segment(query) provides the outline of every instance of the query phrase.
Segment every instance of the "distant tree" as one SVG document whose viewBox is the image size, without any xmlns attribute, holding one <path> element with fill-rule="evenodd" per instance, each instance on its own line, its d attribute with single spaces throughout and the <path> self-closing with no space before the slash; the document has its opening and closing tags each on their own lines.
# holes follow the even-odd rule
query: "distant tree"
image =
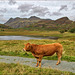
<svg viewBox="0 0 75 75">
<path fill-rule="evenodd" d="M 69 30 L 70 31 L 68 32 L 75 33 L 75 28 L 73 28 Z"/>
<path fill-rule="evenodd" d="M 63 33 L 65 32 L 65 30 L 61 30 L 58 32 Z"/>
<path fill-rule="evenodd" d="M 63 31 L 67 32 L 69 30 L 66 29 Z"/>
<path fill-rule="evenodd" d="M 0 31 L 4 31 L 4 29 L 1 29 Z"/>
</svg>

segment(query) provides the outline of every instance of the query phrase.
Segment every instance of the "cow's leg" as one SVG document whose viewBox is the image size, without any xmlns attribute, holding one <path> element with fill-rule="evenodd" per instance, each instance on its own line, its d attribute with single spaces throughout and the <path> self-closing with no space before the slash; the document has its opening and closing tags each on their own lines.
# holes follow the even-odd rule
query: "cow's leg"
<svg viewBox="0 0 75 75">
<path fill-rule="evenodd" d="M 39 68 L 41 68 L 41 65 L 42 57 L 39 57 Z"/>
<path fill-rule="evenodd" d="M 61 63 L 61 59 L 60 61 L 61 57 L 60 55 L 58 58 L 58 60 L 56 64 L 57 65 Z"/>
<path fill-rule="evenodd" d="M 39 68 L 41 68 L 41 61 L 39 61 Z"/>
<path fill-rule="evenodd" d="M 37 67 L 39 63 L 39 59 L 37 57 L 37 62 L 36 67 Z"/>
<path fill-rule="evenodd" d="M 61 56 L 63 56 L 59 53 L 57 53 L 58 59 L 57 63 L 56 64 L 57 66 L 60 62 L 61 64 Z"/>
<path fill-rule="evenodd" d="M 61 64 L 61 60 L 63 48 L 61 48 L 56 52 L 56 54 L 57 52 L 58 60 L 56 64 L 57 66 L 60 62 Z"/>
</svg>

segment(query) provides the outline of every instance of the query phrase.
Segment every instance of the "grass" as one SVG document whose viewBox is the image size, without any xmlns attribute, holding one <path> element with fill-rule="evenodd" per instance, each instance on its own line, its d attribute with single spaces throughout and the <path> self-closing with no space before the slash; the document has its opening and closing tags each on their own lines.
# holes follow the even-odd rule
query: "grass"
<svg viewBox="0 0 75 75">
<path fill-rule="evenodd" d="M 20 63 L 14 64 L 13 63 L 11 64 L 0 63 L 0 75 L 75 75 L 75 73 L 63 71 L 58 71 L 60 70 L 54 69 L 54 70 L 50 68 L 49 69 L 45 68 L 33 68 L 28 66 L 22 65 L 18 64 Z"/>
<path fill-rule="evenodd" d="M 31 31 L 23 29 L 5 29 L 4 31 L 0 31 L 0 35 L 18 35 L 33 36 L 42 36 L 47 37 L 51 36 L 56 37 L 61 37 L 57 40 L 50 40 L 44 39 L 46 40 L 42 39 L 44 40 L 26 40 L 28 41 L 24 40 L 17 40 L 5 41 L 1 40 L 0 43 L 0 55 L 18 56 L 23 57 L 34 58 L 31 53 L 27 52 L 23 52 L 23 50 L 24 44 L 29 43 L 27 42 L 32 43 L 40 45 L 38 44 L 43 44 L 58 43 L 58 42 L 61 43 L 63 45 L 64 49 L 62 57 L 62 60 L 71 61 L 75 62 L 75 33 L 72 33 L 66 32 L 62 34 L 60 32 L 56 31 L 40 31 L 42 30 L 38 31 L 33 30 L 35 31 L 31 30 L 33 31 Z M 38 68 L 32 68 L 28 66 L 17 64 L 10 64 L 0 63 L 0 75 L 10 75 L 8 74 L 15 75 L 75 75 L 75 74 L 71 73 L 72 72 L 67 72 L 56 70 L 54 70 L 50 68 L 49 69 L 45 68 L 40 69 Z M 43 59 L 52 60 L 57 60 L 57 56 L 56 55 L 52 55 L 54 56 L 43 57 Z M 0 59 L 2 59 L 1 57 Z M 26 62 L 28 62 L 27 60 Z M 33 63 L 35 63 L 34 61 Z M 15 62 L 15 59 L 14 60 Z"/>
<path fill-rule="evenodd" d="M 1 39 L 0 44 L 0 55 L 4 55 L 15 56 L 26 57 L 30 58 L 34 58 L 31 53 L 27 52 L 23 52 L 23 50 L 24 44 L 29 43 L 27 42 L 32 43 L 40 45 L 38 44 L 44 44 L 57 43 L 58 42 L 62 44 L 64 48 L 63 55 L 62 56 L 62 60 L 73 61 L 75 62 L 75 42 L 74 41 L 64 40 L 50 40 L 44 39 L 42 40 L 26 40 L 28 41 L 24 40 L 16 40 L 6 41 L 2 41 Z M 57 56 L 55 55 L 47 57 L 43 57 L 44 59 L 53 60 L 57 60 Z"/>
<path fill-rule="evenodd" d="M 26 35 L 39 36 L 49 36 L 50 33 L 50 35 L 59 34 L 57 35 L 61 34 L 57 31 L 34 31 L 36 30 L 32 31 L 21 29 L 7 29 L 3 31 L 0 31 L 0 35 Z"/>
</svg>

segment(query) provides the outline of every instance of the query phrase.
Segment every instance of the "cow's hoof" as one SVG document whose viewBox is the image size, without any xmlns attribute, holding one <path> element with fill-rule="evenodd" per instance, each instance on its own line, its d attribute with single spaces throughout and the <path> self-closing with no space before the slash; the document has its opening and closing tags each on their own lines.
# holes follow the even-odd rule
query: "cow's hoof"
<svg viewBox="0 0 75 75">
<path fill-rule="evenodd" d="M 61 62 L 57 63 L 55 64 L 58 65 L 61 63 Z"/>
<path fill-rule="evenodd" d="M 58 63 L 55 64 L 58 65 Z"/>
<path fill-rule="evenodd" d="M 38 65 L 35 66 L 38 67 Z"/>
<path fill-rule="evenodd" d="M 37 66 L 40 68 L 41 68 L 41 66 Z"/>
</svg>

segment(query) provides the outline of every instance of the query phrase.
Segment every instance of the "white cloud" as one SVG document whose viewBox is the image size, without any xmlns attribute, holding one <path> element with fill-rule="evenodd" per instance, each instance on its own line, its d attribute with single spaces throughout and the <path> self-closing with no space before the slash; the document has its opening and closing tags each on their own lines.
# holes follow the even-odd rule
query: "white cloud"
<svg viewBox="0 0 75 75">
<path fill-rule="evenodd" d="M 5 8 L 3 8 L 1 9 L 0 10 L 1 13 L 6 13 L 7 11 L 7 9 Z"/>
<path fill-rule="evenodd" d="M 68 1 L 64 0 L 66 1 L 61 0 L 63 1 L 59 0 L 60 1 L 54 1 L 48 0 L 50 1 L 46 0 L 48 1 L 43 0 L 45 1 L 40 0 L 42 1 L 38 0 L 38 1 L 31 0 L 33 1 L 25 0 L 9 0 L 11 1 L 7 0 L 4 0 L 0 1 L 0 14 L 3 14 L 3 19 L 4 17 L 6 21 L 7 20 L 12 17 L 15 18 L 16 17 L 20 17 L 20 16 L 24 18 L 34 15 L 32 16 L 39 16 L 41 18 L 45 18 L 54 19 L 54 20 L 59 18 L 62 17 L 66 16 L 72 18 L 73 20 L 73 18 L 69 16 L 73 16 L 75 13 L 75 9 L 74 11 L 75 5 L 75 1 L 69 1 L 71 0 Z"/>
<path fill-rule="evenodd" d="M 6 18 L 5 20 L 4 15 L 0 14 L 0 22 L 2 23 L 6 22 Z"/>
<path fill-rule="evenodd" d="M 58 12 L 54 12 L 53 11 L 52 16 L 57 16 L 64 15 L 62 13 Z"/>
</svg>

